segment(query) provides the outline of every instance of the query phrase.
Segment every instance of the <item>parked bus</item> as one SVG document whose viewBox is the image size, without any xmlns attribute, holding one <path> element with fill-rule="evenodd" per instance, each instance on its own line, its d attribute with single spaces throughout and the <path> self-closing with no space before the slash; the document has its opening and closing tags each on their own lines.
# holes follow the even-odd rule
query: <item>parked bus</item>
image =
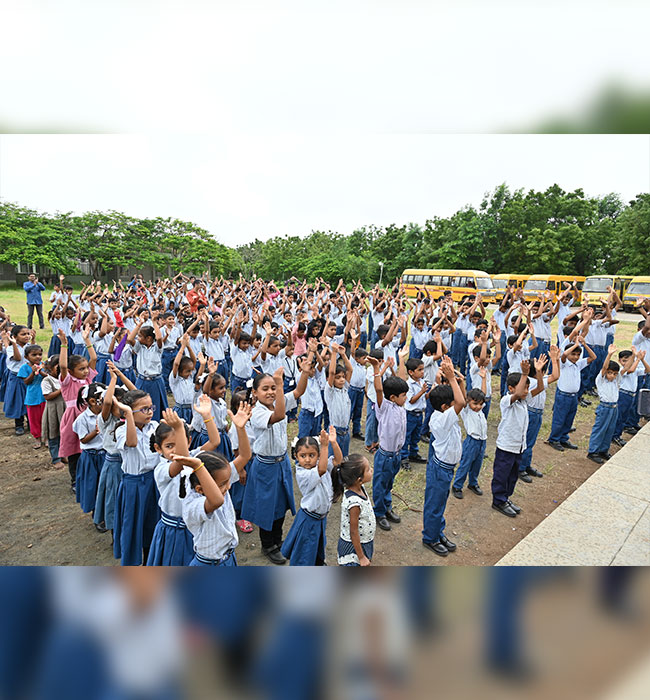
<svg viewBox="0 0 650 700">
<path fill-rule="evenodd" d="M 462 297 L 475 294 L 480 291 L 485 303 L 494 302 L 494 289 L 491 278 L 486 272 L 477 270 L 445 270 L 423 269 L 408 269 L 403 272 L 402 283 L 407 296 L 415 297 L 420 289 L 426 289 L 431 295 L 440 295 L 447 290 L 451 290 L 454 301 L 459 301 Z"/>
<path fill-rule="evenodd" d="M 503 273 L 505 274 L 492 275 L 492 279 L 495 290 L 495 299 L 496 303 L 500 303 L 503 299 L 508 288 L 511 287 L 523 288 L 525 282 L 529 279 L 529 275 L 520 275 Z"/>
<path fill-rule="evenodd" d="M 628 287 L 633 277 L 629 276 L 601 275 L 594 275 L 586 278 L 582 293 L 583 301 L 593 304 L 598 304 L 602 298 L 606 298 L 609 293 L 607 289 L 608 286 L 612 287 L 616 292 L 622 301 Z"/>
<path fill-rule="evenodd" d="M 634 276 L 630 282 L 625 293 L 621 298 L 623 305 L 624 311 L 634 311 L 639 298 L 646 299 L 650 299 L 650 276 Z"/>
<path fill-rule="evenodd" d="M 533 275 L 525 282 L 524 289 L 524 299 L 527 301 L 537 300 L 539 295 L 547 291 L 552 292 L 552 300 L 556 301 L 558 296 L 564 288 L 564 283 L 572 284 L 575 280 L 578 291 L 576 302 L 581 304 L 581 292 L 585 280 L 585 276 L 565 275 Z"/>
</svg>

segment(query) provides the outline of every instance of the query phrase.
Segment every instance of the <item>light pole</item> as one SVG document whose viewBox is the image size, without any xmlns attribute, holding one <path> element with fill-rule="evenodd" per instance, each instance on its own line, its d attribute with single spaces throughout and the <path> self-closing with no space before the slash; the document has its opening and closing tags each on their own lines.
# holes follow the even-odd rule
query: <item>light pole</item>
<svg viewBox="0 0 650 700">
<path fill-rule="evenodd" d="M 384 262 L 380 261 L 379 263 L 380 269 L 380 273 L 379 286 L 381 286 L 382 278 L 383 276 Z"/>
</svg>

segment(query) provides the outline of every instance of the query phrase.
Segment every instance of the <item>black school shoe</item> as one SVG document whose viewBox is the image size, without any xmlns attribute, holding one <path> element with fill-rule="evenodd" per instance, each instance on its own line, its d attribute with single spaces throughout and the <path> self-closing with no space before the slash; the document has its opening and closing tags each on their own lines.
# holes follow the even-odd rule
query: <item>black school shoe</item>
<svg viewBox="0 0 650 700">
<path fill-rule="evenodd" d="M 564 442 L 560 443 L 563 448 L 573 450 L 578 450 L 578 446 L 574 444 L 569 441 Z"/>
<path fill-rule="evenodd" d="M 449 552 L 453 552 L 457 549 L 457 545 L 451 541 L 443 534 L 440 537 L 440 542 L 447 548 Z"/>
<path fill-rule="evenodd" d="M 481 496 L 483 495 L 483 492 L 479 485 L 474 486 L 472 485 L 468 485 L 468 490 L 473 491 L 476 495 Z"/>
<path fill-rule="evenodd" d="M 522 508 L 517 505 L 512 502 L 513 501 L 508 500 L 507 503 L 517 515 L 521 512 Z"/>
<path fill-rule="evenodd" d="M 613 444 L 618 445 L 616 446 L 622 447 L 627 444 L 626 440 L 620 437 L 612 439 Z"/>
<path fill-rule="evenodd" d="M 562 444 L 558 442 L 547 440 L 545 442 L 554 449 L 558 451 L 563 452 L 564 448 Z"/>
<path fill-rule="evenodd" d="M 640 429 L 640 427 L 636 426 L 631 426 L 633 427 L 628 427 L 624 429 L 624 432 L 631 435 L 635 435 Z"/>
<path fill-rule="evenodd" d="M 406 470 L 406 471 L 410 471 L 413 469 L 408 461 L 402 461 L 400 465 L 400 468 Z"/>
<path fill-rule="evenodd" d="M 531 466 L 526 468 L 526 471 L 529 475 L 534 477 L 543 478 L 543 473 L 539 471 Z"/>
<path fill-rule="evenodd" d="M 513 518 L 517 515 L 516 511 L 512 508 L 508 502 L 498 504 L 496 503 L 492 503 L 492 508 L 500 512 L 509 517 Z"/>
<path fill-rule="evenodd" d="M 383 516 L 383 517 L 378 518 L 376 522 L 379 527 L 383 530 L 385 531 L 389 531 L 392 529 L 387 517 Z"/>
<path fill-rule="evenodd" d="M 401 521 L 401 517 L 396 514 L 393 510 L 392 508 L 386 512 L 386 519 L 394 523 L 400 523 Z"/>
<path fill-rule="evenodd" d="M 462 500 L 464 497 L 462 488 L 456 488 L 452 486 L 452 492 L 453 496 L 457 498 Z"/>
<path fill-rule="evenodd" d="M 364 436 L 360 433 L 353 433 L 352 436 L 353 439 L 365 440 Z"/>
<path fill-rule="evenodd" d="M 427 461 L 426 459 L 421 456 L 421 455 L 418 454 L 414 456 L 409 456 L 409 461 L 416 463 L 426 463 Z"/>
<path fill-rule="evenodd" d="M 601 455 L 597 453 L 588 453 L 586 457 L 597 464 L 602 465 L 605 461 Z"/>
<path fill-rule="evenodd" d="M 583 398 L 581 398 L 578 403 L 579 403 L 579 405 L 583 407 L 587 407 L 591 405 L 593 403 Z"/>
<path fill-rule="evenodd" d="M 21 436 L 25 434 L 25 431 L 24 427 L 16 427 L 15 430 L 15 435 L 17 436 Z"/>
<path fill-rule="evenodd" d="M 448 556 L 449 552 L 447 548 L 443 543 L 439 541 L 434 543 L 423 541 L 423 545 L 438 555 L 444 557 Z"/>
<path fill-rule="evenodd" d="M 518 476 L 519 480 L 523 481 L 526 483 L 532 483 L 533 479 L 532 478 L 527 472 L 528 471 L 520 471 Z"/>
<path fill-rule="evenodd" d="M 104 533 L 107 532 L 107 529 L 104 522 L 103 522 L 99 524 L 95 524 L 95 526 L 96 530 L 100 533 Z"/>
<path fill-rule="evenodd" d="M 280 548 L 277 544 L 267 548 L 262 547 L 262 552 L 273 564 L 277 565 L 281 565 L 285 564 L 287 560 L 285 558 L 281 553 Z"/>
</svg>

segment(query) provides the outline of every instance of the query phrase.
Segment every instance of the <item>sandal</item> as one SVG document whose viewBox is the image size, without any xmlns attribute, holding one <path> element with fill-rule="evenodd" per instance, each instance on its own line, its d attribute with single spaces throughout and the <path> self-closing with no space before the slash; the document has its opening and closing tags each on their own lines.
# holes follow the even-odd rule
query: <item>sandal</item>
<svg viewBox="0 0 650 700">
<path fill-rule="evenodd" d="M 236 520 L 236 524 L 242 533 L 250 533 L 254 530 L 252 523 L 244 519 Z"/>
<path fill-rule="evenodd" d="M 57 462 L 52 464 L 52 467 L 56 470 L 60 470 L 64 468 L 65 466 L 63 462 L 59 461 Z"/>
</svg>

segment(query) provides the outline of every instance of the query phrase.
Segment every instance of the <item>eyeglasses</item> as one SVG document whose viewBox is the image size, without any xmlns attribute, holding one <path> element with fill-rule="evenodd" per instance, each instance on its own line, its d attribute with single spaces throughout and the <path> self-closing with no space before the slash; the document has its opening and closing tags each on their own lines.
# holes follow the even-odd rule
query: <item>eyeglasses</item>
<svg viewBox="0 0 650 700">
<path fill-rule="evenodd" d="M 156 405 L 154 405 L 143 408 L 132 412 L 135 413 L 139 413 L 137 412 L 148 413 L 154 413 L 156 409 Z"/>
</svg>

